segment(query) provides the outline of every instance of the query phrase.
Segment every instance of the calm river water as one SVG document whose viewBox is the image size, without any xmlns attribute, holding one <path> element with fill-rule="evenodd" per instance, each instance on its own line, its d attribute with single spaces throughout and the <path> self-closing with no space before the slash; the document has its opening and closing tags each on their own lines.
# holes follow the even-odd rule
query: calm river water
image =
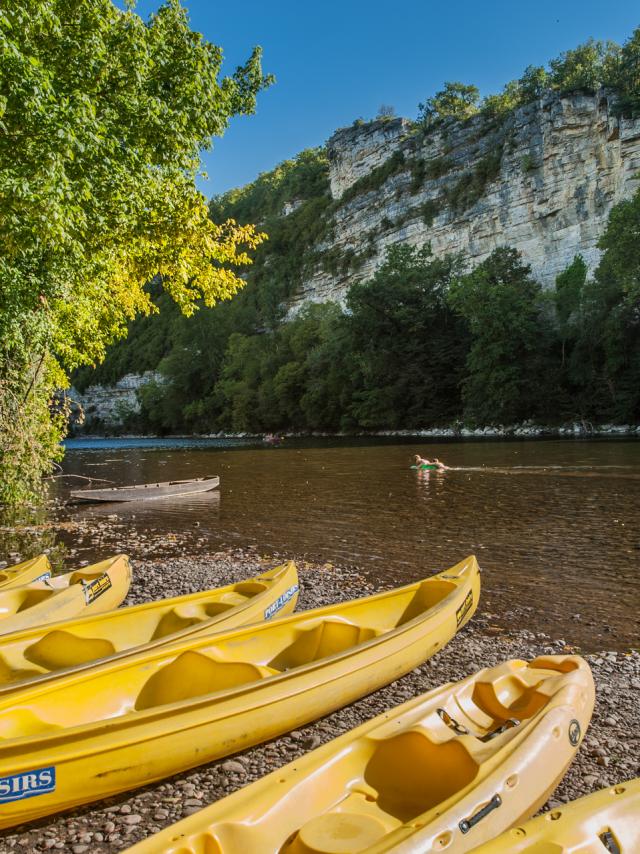
<svg viewBox="0 0 640 854">
<path fill-rule="evenodd" d="M 192 499 L 71 511 L 71 519 L 108 513 L 149 538 L 193 531 L 193 553 L 233 546 L 255 546 L 260 554 L 292 555 L 342 565 L 353 565 L 390 586 L 418 579 L 475 553 L 484 571 L 482 604 L 497 626 L 515 625 L 561 637 L 584 648 L 623 648 L 640 645 L 640 440 L 422 443 L 319 441 L 312 444 L 287 440 L 281 447 L 263 447 L 240 442 L 172 440 L 80 440 L 69 442 L 64 471 L 108 479 L 121 484 L 218 474 L 221 478 L 220 492 Z M 454 469 L 438 476 L 409 469 L 412 453 L 438 456 Z M 91 539 L 75 546 L 82 557 L 93 559 L 101 551 Z"/>
</svg>

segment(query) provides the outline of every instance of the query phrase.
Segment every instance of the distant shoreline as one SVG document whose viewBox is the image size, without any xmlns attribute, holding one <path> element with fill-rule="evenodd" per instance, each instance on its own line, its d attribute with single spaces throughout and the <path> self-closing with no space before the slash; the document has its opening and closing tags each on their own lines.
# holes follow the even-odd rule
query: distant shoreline
<svg viewBox="0 0 640 854">
<path fill-rule="evenodd" d="M 517 425 L 479 428 L 447 427 L 406 430 L 388 430 L 355 432 L 287 431 L 277 432 L 282 439 L 310 439 L 319 438 L 348 439 L 387 438 L 449 440 L 482 439 L 546 439 L 550 438 L 589 439 L 621 437 L 626 438 L 640 437 L 640 425 L 588 425 L 577 424 L 554 427 L 538 425 Z M 234 432 L 221 431 L 214 433 L 171 434 L 101 433 L 81 433 L 67 437 L 66 441 L 76 442 L 102 440 L 216 440 L 247 440 L 264 441 L 268 433 Z"/>
</svg>

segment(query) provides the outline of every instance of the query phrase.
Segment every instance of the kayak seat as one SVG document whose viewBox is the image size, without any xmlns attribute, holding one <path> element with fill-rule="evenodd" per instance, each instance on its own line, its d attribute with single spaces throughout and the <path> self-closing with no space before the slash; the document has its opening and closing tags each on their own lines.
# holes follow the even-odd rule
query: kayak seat
<svg viewBox="0 0 640 854">
<path fill-rule="evenodd" d="M 417 589 L 398 621 L 396 625 L 400 626 L 421 615 L 427 610 L 437 605 L 457 589 L 457 585 L 450 582 L 439 580 L 425 580 Z"/>
<path fill-rule="evenodd" d="M 195 651 L 188 651 L 179 655 L 175 659 L 149 678 L 137 696 L 134 708 L 138 711 L 205 695 L 257 681 L 274 673 L 267 668 L 246 662 L 220 661 Z"/>
<path fill-rule="evenodd" d="M 380 634 L 379 630 L 361 626 L 350 622 L 331 619 L 325 619 L 310 628 L 298 630 L 296 639 L 279 652 L 267 665 L 279 671 L 283 671 L 343 652 Z"/>
<path fill-rule="evenodd" d="M 0 720 L 0 739 L 11 739 L 51 732 L 60 730 L 65 727 L 45 721 L 28 708 L 19 708 L 19 707 L 3 714 Z"/>
<path fill-rule="evenodd" d="M 212 610 L 215 608 L 214 614 L 209 614 L 203 606 L 186 606 L 182 608 L 178 607 L 172 609 L 165 613 L 159 620 L 151 638 L 152 641 L 183 630 L 191 626 L 202 622 L 216 613 L 219 613 L 233 606 L 231 605 L 221 605 L 221 603 L 211 603 Z"/>
<path fill-rule="evenodd" d="M 483 711 L 492 717 L 496 723 L 501 723 L 509 718 L 514 717 L 520 720 L 532 717 L 549 702 L 548 694 L 539 690 L 537 684 L 532 685 L 513 674 L 508 674 L 492 682 L 477 682 L 474 687 L 472 697 L 473 702 Z"/>
<path fill-rule="evenodd" d="M 112 642 L 101 638 L 83 638 L 61 630 L 54 630 L 45 635 L 24 651 L 24 657 L 29 661 L 48 670 L 56 670 L 81 664 L 115 654 L 116 650 Z"/>
<path fill-rule="evenodd" d="M 404 823 L 429 810 L 446 800 L 469 785 L 478 773 L 479 765 L 459 739 L 452 738 L 442 742 L 432 741 L 423 730 L 410 730 L 380 741 L 364 769 L 364 782 L 378 793 L 376 802 L 379 809 Z"/>
</svg>

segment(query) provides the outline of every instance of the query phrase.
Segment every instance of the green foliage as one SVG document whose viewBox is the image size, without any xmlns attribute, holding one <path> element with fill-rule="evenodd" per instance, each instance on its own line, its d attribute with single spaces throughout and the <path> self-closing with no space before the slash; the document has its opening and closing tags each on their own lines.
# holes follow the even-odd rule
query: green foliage
<svg viewBox="0 0 640 854">
<path fill-rule="evenodd" d="M 402 151 L 396 150 L 384 163 L 372 170 L 352 184 L 343 194 L 340 200 L 340 204 L 346 204 L 361 195 L 378 189 L 392 176 L 402 171 L 406 166 L 405 156 Z"/>
<path fill-rule="evenodd" d="M 469 209 L 481 199 L 485 192 L 488 184 L 497 179 L 500 172 L 503 150 L 504 145 L 500 144 L 479 159 L 470 174 L 463 175 L 455 184 L 444 191 L 444 199 L 455 213 L 461 213 Z"/>
<path fill-rule="evenodd" d="M 518 87 L 518 100 L 519 104 L 525 104 L 533 102 L 540 98 L 549 86 L 549 74 L 543 66 L 528 66 L 517 83 Z"/>
<path fill-rule="evenodd" d="M 421 207 L 421 213 L 423 221 L 427 226 L 431 226 L 436 216 L 440 213 L 441 205 L 437 199 L 429 199 L 423 203 Z"/>
<path fill-rule="evenodd" d="M 556 58 L 550 61 L 549 86 L 563 94 L 579 91 L 594 94 L 608 75 L 608 69 L 615 60 L 620 48 L 612 42 L 604 42 L 591 39 L 574 49 L 566 51 Z"/>
<path fill-rule="evenodd" d="M 101 360 L 109 343 L 124 334 L 129 320 L 154 308 L 145 284 L 160 273 L 164 289 L 186 314 L 200 301 L 208 306 L 233 295 L 244 283 L 228 267 L 250 262 L 243 248 L 255 248 L 264 236 L 230 222 L 218 227 L 209 219 L 204 199 L 194 186 L 200 151 L 225 130 L 231 115 L 253 113 L 257 92 L 271 82 L 261 74 L 259 49 L 232 77 L 219 79 L 222 52 L 190 30 L 186 13 L 177 0 L 170 0 L 145 22 L 130 9 L 121 12 L 110 0 L 64 3 L 53 0 L 12 0 L 0 9 L 0 234 L 3 250 L 0 260 L 0 374 L 5 384 L 3 393 L 11 402 L 0 422 L 0 503 L 22 500 L 58 452 L 64 419 L 58 414 L 44 417 L 55 388 L 67 385 L 66 370 Z M 18 449 L 29 444 L 29 479 Z"/>
<path fill-rule="evenodd" d="M 521 166 L 523 173 L 527 174 L 534 171 L 538 169 L 540 164 L 532 153 L 526 153 L 521 159 Z"/>
<path fill-rule="evenodd" d="M 480 96 L 478 88 L 473 85 L 447 81 L 443 90 L 438 91 L 435 95 L 419 105 L 419 111 L 418 121 L 427 126 L 438 120 L 453 118 L 460 120 L 466 120 L 477 113 Z"/>
<path fill-rule="evenodd" d="M 613 108 L 613 114 L 630 118 L 640 118 L 640 26 L 625 43 L 618 54 L 609 63 L 605 83 L 615 89 L 618 95 L 618 99 Z"/>
<path fill-rule="evenodd" d="M 467 375 L 463 385 L 464 416 L 472 423 L 487 424 L 508 424 L 541 414 L 540 405 L 545 403 L 545 394 L 548 390 L 548 372 L 544 372 L 543 343 L 548 337 L 541 313 L 541 287 L 530 277 L 530 268 L 522 263 L 518 254 L 514 249 L 501 248 L 496 250 L 472 272 L 456 279 L 452 284 L 449 296 L 449 303 L 467 322 L 473 339 L 467 357 Z"/>
<path fill-rule="evenodd" d="M 519 81 L 511 81 L 504 86 L 502 93 L 491 95 L 484 98 L 481 105 L 481 110 L 484 115 L 490 118 L 497 119 L 502 119 L 510 112 L 522 103 L 522 94 Z"/>
</svg>

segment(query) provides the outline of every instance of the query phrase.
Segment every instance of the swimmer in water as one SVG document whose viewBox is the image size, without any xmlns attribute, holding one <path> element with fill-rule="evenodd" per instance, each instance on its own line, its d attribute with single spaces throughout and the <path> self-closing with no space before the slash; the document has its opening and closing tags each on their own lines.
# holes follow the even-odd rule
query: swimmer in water
<svg viewBox="0 0 640 854">
<path fill-rule="evenodd" d="M 416 454 L 414 457 L 414 464 L 418 469 L 422 466 L 431 466 L 435 464 L 427 459 L 422 458 L 420 455 Z"/>
<path fill-rule="evenodd" d="M 441 462 L 438 458 L 434 458 L 432 465 L 436 466 L 438 471 L 443 471 L 450 470 L 450 467 Z"/>
</svg>

